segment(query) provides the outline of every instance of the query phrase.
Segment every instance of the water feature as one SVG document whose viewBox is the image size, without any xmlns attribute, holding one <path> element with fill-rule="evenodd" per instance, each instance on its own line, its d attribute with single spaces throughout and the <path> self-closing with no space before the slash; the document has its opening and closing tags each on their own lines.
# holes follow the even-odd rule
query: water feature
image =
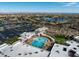
<svg viewBox="0 0 79 59">
<path fill-rule="evenodd" d="M 45 20 L 45 21 L 50 22 L 64 22 L 67 21 L 63 18 L 55 18 L 43 17 Z"/>
<path fill-rule="evenodd" d="M 48 42 L 48 38 L 44 37 L 38 37 L 33 39 L 35 40 L 32 42 L 32 46 L 34 46 L 40 48 L 44 47 L 45 43 Z"/>
</svg>

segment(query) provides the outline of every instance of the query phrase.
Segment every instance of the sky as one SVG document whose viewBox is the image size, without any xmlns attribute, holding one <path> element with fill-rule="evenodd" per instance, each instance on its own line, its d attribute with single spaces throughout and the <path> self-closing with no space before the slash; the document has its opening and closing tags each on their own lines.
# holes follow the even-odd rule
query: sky
<svg viewBox="0 0 79 59">
<path fill-rule="evenodd" d="M 79 2 L 0 2 L 0 11 L 1 13 L 6 12 L 42 12 L 55 13 L 79 13 Z"/>
</svg>

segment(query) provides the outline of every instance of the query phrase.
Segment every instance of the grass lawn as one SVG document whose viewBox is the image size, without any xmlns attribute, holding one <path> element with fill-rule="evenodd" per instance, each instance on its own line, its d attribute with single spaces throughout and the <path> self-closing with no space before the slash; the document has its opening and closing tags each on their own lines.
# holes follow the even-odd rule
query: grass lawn
<svg viewBox="0 0 79 59">
<path fill-rule="evenodd" d="M 10 44 L 12 44 L 20 39 L 17 38 L 19 37 L 17 36 L 14 37 L 6 40 L 5 43 Z"/>
<path fill-rule="evenodd" d="M 65 36 L 61 35 L 55 35 L 54 38 L 56 43 L 60 44 L 64 44 L 66 41 Z"/>
</svg>

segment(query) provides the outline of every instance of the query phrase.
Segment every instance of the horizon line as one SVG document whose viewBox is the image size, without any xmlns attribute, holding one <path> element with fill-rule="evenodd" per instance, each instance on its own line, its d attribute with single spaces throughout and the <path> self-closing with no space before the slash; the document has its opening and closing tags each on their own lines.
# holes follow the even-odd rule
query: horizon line
<svg viewBox="0 0 79 59">
<path fill-rule="evenodd" d="M 78 15 L 79 12 L 0 12 L 0 14 L 13 14 L 24 13 L 24 14 L 31 13 L 59 13 L 57 14 L 61 13 L 59 14 L 64 13 L 71 13 L 71 14 L 73 13 L 77 13 Z"/>
</svg>

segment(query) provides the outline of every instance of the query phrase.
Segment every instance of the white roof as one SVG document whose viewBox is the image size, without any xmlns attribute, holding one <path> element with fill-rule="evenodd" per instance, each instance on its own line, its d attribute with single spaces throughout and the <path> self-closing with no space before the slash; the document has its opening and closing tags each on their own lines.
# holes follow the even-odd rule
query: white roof
<svg viewBox="0 0 79 59">
<path fill-rule="evenodd" d="M 68 52 L 71 48 L 72 50 L 76 51 L 76 52 L 79 56 L 79 43 L 78 43 L 75 41 L 72 40 L 70 41 L 65 42 L 71 45 L 69 46 L 67 46 L 58 44 L 54 44 L 54 45 L 51 51 L 50 57 L 68 57 Z M 67 51 L 63 51 L 63 48 L 66 48 L 67 50 Z"/>
<path fill-rule="evenodd" d="M 23 37 L 27 36 L 31 36 L 35 35 L 35 32 L 25 32 L 20 35 Z"/>
<path fill-rule="evenodd" d="M 74 37 L 79 40 L 79 36 Z"/>
<path fill-rule="evenodd" d="M 44 31 L 48 29 L 47 27 L 41 27 L 43 28 L 39 28 L 34 31 Z"/>
<path fill-rule="evenodd" d="M 8 46 L 5 42 L 4 44 L 0 45 L 0 50 L 6 48 Z"/>
<path fill-rule="evenodd" d="M 3 54 L 0 53 L 0 56 L 5 56 L 6 55 L 12 57 L 21 57 L 19 56 L 24 57 L 47 57 L 49 53 L 48 51 L 34 47 L 27 44 L 23 45 L 21 42 L 17 42 L 16 44 L 12 46 L 8 46 L 0 50 Z M 12 47 L 12 48 L 11 49 L 11 47 Z M 12 50 L 14 51 L 11 51 Z M 19 55 L 20 54 L 22 55 Z"/>
<path fill-rule="evenodd" d="M 68 50 L 71 49 L 75 51 L 79 54 L 79 49 L 78 45 L 79 47 L 79 43 L 76 42 L 76 41 L 70 40 L 72 41 L 68 41 L 66 42 L 70 44 L 70 47 L 69 45 Z M 75 48 L 77 49 L 74 49 Z"/>
<path fill-rule="evenodd" d="M 54 45 L 51 51 L 50 57 L 68 57 L 68 56 L 66 51 L 63 51 L 63 48 L 67 48 L 67 46 L 62 45 L 58 44 L 54 44 Z"/>
<path fill-rule="evenodd" d="M 77 41 L 69 40 L 71 41 L 67 41 L 65 42 L 73 46 L 76 45 L 78 45 L 79 43 L 75 42 Z"/>
</svg>

